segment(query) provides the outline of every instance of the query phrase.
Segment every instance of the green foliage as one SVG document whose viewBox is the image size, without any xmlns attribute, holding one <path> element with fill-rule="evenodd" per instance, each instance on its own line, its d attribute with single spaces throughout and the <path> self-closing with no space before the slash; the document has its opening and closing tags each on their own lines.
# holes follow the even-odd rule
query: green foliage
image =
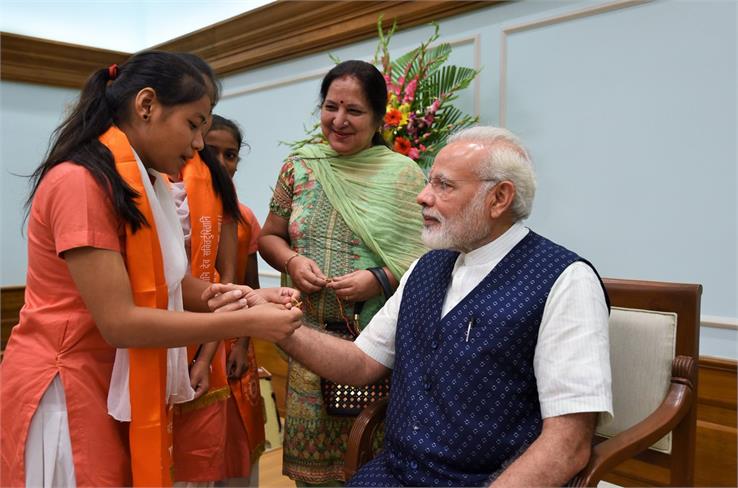
<svg viewBox="0 0 738 488">
<path fill-rule="evenodd" d="M 478 70 L 446 64 L 453 49 L 448 42 L 431 46 L 440 37 L 438 24 L 433 22 L 434 32 L 416 48 L 394 60 L 390 56 L 389 49 L 390 41 L 397 28 L 396 21 L 385 33 L 380 16 L 377 25 L 378 43 L 372 63 L 381 68 L 387 82 L 388 96 L 387 112 L 381 131 L 389 146 L 413 159 L 426 171 L 430 167 L 436 154 L 452 132 L 477 123 L 479 118 L 464 113 L 451 103 L 458 98 L 458 92 L 468 87 L 478 74 Z M 319 123 L 305 131 L 309 137 L 289 144 L 294 149 L 322 139 Z M 331 56 L 335 63 L 340 62 L 336 57 Z"/>
</svg>

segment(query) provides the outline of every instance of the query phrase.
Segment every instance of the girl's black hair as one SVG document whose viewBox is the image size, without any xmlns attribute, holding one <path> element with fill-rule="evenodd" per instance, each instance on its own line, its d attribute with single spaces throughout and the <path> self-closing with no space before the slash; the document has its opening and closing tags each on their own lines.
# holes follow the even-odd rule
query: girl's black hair
<svg viewBox="0 0 738 488">
<path fill-rule="evenodd" d="M 243 141 L 243 136 L 242 131 L 236 122 L 216 114 L 212 114 L 212 122 L 210 130 L 225 130 L 231 133 L 236 141 L 239 148 L 244 147 L 249 147 L 249 145 Z"/>
<path fill-rule="evenodd" d="M 368 62 L 357 60 L 349 60 L 340 63 L 330 70 L 323 79 L 320 90 L 321 99 L 319 104 L 323 105 L 329 89 L 333 81 L 346 77 L 352 77 L 358 81 L 374 115 L 374 120 L 377 126 L 383 121 L 386 112 L 387 98 L 387 87 L 384 77 L 376 67 Z M 387 145 L 380 132 L 376 132 L 372 139 L 372 145 Z"/>
<path fill-rule="evenodd" d="M 219 95 L 219 86 L 214 76 L 196 68 L 193 64 L 179 54 L 157 51 L 145 51 L 134 55 L 117 68 L 117 77 L 113 69 L 103 68 L 93 73 L 84 85 L 77 103 L 71 113 L 54 132 L 46 160 L 30 175 L 31 190 L 25 205 L 27 217 L 34 196 L 43 178 L 52 168 L 61 163 L 67 161 L 83 166 L 108 193 L 116 213 L 134 232 L 148 223 L 133 201 L 138 195 L 121 177 L 116 170 L 112 152 L 97 139 L 112 125 L 127 121 L 131 117 L 132 101 L 139 91 L 147 87 L 154 89 L 158 100 L 163 106 L 173 106 L 193 102 L 209 94 L 214 104 Z"/>
<path fill-rule="evenodd" d="M 203 150 L 199 151 L 199 155 L 210 171 L 214 191 L 216 195 L 220 197 L 222 203 L 224 215 L 231 217 L 234 221 L 246 224 L 246 222 L 241 214 L 236 191 L 233 182 L 226 170 L 220 163 L 217 158 L 212 152 L 206 144 Z"/>
<path fill-rule="evenodd" d="M 210 171 L 214 192 L 221 200 L 223 207 L 223 212 L 234 220 L 245 224 L 238 205 L 238 200 L 235 188 L 231 179 L 227 172 L 208 148 L 206 144 L 203 150 L 199 151 L 199 155 Z M 196 55 L 189 53 L 175 53 L 180 57 L 190 64 L 199 71 L 213 84 L 214 91 L 215 95 L 220 93 L 220 83 L 209 64 Z M 213 115 L 213 124 L 217 116 Z M 212 130 L 213 126 L 212 124 L 209 130 Z M 213 103 L 214 105 L 218 98 Z"/>
</svg>

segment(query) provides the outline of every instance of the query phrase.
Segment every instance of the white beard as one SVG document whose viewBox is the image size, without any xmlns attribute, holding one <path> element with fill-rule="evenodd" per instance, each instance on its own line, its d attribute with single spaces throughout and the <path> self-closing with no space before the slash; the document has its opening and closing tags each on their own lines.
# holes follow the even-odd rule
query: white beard
<svg viewBox="0 0 738 488">
<path fill-rule="evenodd" d="M 484 219 L 486 192 L 480 192 L 467 206 L 463 208 L 456 218 L 447 218 L 430 209 L 423 209 L 423 215 L 438 220 L 438 224 L 432 227 L 424 226 L 421 235 L 423 243 L 431 249 L 451 249 L 466 252 L 476 243 L 485 239 L 491 232 L 491 224 Z"/>
</svg>

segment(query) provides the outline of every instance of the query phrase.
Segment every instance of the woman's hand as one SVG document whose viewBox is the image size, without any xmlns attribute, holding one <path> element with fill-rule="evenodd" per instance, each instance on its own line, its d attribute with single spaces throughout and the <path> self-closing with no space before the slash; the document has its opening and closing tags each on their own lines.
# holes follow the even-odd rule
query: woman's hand
<svg viewBox="0 0 738 488">
<path fill-rule="evenodd" d="M 236 340 L 232 345 L 227 359 L 226 368 L 227 375 L 229 380 L 237 380 L 248 370 L 248 348 L 249 338 L 245 337 Z"/>
<path fill-rule="evenodd" d="M 337 296 L 341 299 L 352 302 L 362 302 L 382 293 L 381 287 L 371 272 L 366 270 L 357 270 L 345 275 L 333 278 L 326 286 L 334 290 Z"/>
<path fill-rule="evenodd" d="M 319 291 L 326 286 L 327 280 L 325 276 L 315 261 L 302 255 L 297 255 L 287 263 L 284 271 L 290 275 L 295 286 L 300 290 L 306 293 L 313 293 Z"/>
<path fill-rule="evenodd" d="M 203 359 L 199 359 L 194 362 L 190 368 L 189 375 L 190 373 L 190 383 L 195 392 L 195 395 L 193 399 L 197 399 L 207 392 L 209 388 L 210 364 L 209 362 Z"/>
</svg>

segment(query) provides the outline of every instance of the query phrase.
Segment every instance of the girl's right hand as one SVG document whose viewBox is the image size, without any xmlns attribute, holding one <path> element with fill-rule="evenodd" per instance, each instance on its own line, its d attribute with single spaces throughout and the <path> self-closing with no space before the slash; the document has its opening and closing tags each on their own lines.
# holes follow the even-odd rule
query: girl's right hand
<svg viewBox="0 0 738 488">
<path fill-rule="evenodd" d="M 290 276 L 294 285 L 301 291 L 307 293 L 312 293 L 320 291 L 327 284 L 327 279 L 315 261 L 302 255 L 298 255 L 289 262 L 285 270 Z"/>
<path fill-rule="evenodd" d="M 278 342 L 292 335 L 302 324 L 301 320 L 303 315 L 299 307 L 295 307 L 287 308 L 282 305 L 271 303 L 268 303 L 249 308 L 241 312 L 234 312 L 239 314 L 244 313 L 243 323 L 249 326 L 243 330 L 242 335 L 255 337 L 266 340 L 270 342 Z"/>
</svg>

